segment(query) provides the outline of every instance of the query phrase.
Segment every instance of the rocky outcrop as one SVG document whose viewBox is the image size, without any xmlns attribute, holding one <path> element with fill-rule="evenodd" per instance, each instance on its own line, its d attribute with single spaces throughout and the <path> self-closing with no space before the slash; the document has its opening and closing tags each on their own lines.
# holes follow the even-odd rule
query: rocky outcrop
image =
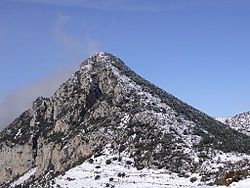
<svg viewBox="0 0 250 188">
<path fill-rule="evenodd" d="M 6 129 L 1 133 L 0 140 L 0 183 L 8 182 L 23 174 L 33 167 L 34 165 L 33 151 L 31 139 L 30 124 L 31 117 L 30 116 L 30 111 L 26 111 L 18 118 Z"/>
<path fill-rule="evenodd" d="M 0 181 L 3 183 L 15 178 L 18 176 L 23 174 L 32 168 L 33 164 L 32 153 L 32 149 L 31 145 L 26 144 L 24 145 L 16 145 L 12 147 L 4 146 L 1 148 L 0 159 L 1 157 L 0 164 Z"/>
<path fill-rule="evenodd" d="M 228 125 L 232 128 L 240 132 L 249 136 L 250 136 L 250 112 L 244 112 L 246 113 L 242 113 L 229 118 L 218 118 L 216 119 Z"/>
<path fill-rule="evenodd" d="M 40 97 L 33 103 L 33 107 L 18 118 L 0 134 L 0 155 L 2 159 L 0 163 L 0 184 L 5 185 L 14 180 L 32 168 L 37 167 L 33 180 L 41 181 L 46 174 L 55 176 L 84 161 L 94 155 L 100 155 L 105 147 L 109 148 L 120 153 L 126 152 L 134 161 L 134 165 L 137 169 L 150 168 L 164 168 L 177 173 L 182 171 L 199 172 L 202 163 L 209 158 L 213 158 L 213 151 L 250 153 L 250 138 L 228 127 L 217 121 L 186 104 L 138 76 L 119 59 L 109 53 L 98 53 L 85 61 L 69 80 L 62 84 L 51 98 Z M 19 150 L 23 153 L 18 154 Z"/>
</svg>

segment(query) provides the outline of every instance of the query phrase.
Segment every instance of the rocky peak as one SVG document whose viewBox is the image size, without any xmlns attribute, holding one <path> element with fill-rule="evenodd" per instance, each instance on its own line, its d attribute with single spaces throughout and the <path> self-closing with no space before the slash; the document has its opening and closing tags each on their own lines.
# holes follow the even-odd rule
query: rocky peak
<svg viewBox="0 0 250 188">
<path fill-rule="evenodd" d="M 32 108 L 24 113 L 0 134 L 0 155 L 2 159 L 0 163 L 0 183 L 7 185 L 26 172 L 33 169 L 34 174 L 32 181 L 42 182 L 44 177 L 51 178 L 94 156 L 100 156 L 105 149 L 109 149 L 118 155 L 125 154 L 133 160 L 133 166 L 139 170 L 146 168 L 163 168 L 172 172 L 179 173 L 183 171 L 201 173 L 209 179 L 219 174 L 206 174 L 202 165 L 208 159 L 212 159 L 218 152 L 233 152 L 250 153 L 250 138 L 246 135 L 240 133 L 217 121 L 205 114 L 197 110 L 140 77 L 115 56 L 104 52 L 100 52 L 85 60 L 77 71 L 64 83 L 58 89 L 51 98 L 39 97 L 33 104 Z M 12 162 L 18 160 L 23 163 Z M 26 153 L 20 153 L 23 149 Z"/>
<path fill-rule="evenodd" d="M 249 136 L 250 136 L 250 112 L 244 112 L 246 113 L 242 113 L 229 118 L 218 118 L 216 119 L 228 125 L 232 128 Z"/>
</svg>

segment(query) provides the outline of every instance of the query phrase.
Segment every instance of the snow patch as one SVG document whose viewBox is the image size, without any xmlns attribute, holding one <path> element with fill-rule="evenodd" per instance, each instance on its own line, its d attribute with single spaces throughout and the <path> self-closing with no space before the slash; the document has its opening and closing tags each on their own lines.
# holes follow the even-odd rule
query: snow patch
<svg viewBox="0 0 250 188">
<path fill-rule="evenodd" d="M 14 187 L 23 183 L 27 180 L 33 175 L 35 174 L 36 170 L 36 168 L 34 168 L 30 170 L 16 180 L 15 182 L 11 183 L 11 185 L 9 186 Z"/>
<path fill-rule="evenodd" d="M 21 136 L 21 128 L 20 128 L 14 138 L 15 139 L 17 139 L 17 137 Z"/>
<path fill-rule="evenodd" d="M 193 183 L 190 182 L 190 178 L 179 177 L 177 174 L 171 174 L 165 170 L 157 170 L 149 169 L 137 170 L 133 165 L 133 160 L 129 158 L 126 154 L 111 154 L 107 149 L 102 156 L 96 158 L 92 157 L 92 163 L 86 161 L 82 164 L 71 169 L 64 174 L 54 179 L 55 183 L 55 187 L 59 185 L 64 188 L 69 187 L 74 188 L 83 187 L 95 187 L 95 188 L 108 186 L 111 187 L 113 186 L 122 188 L 129 187 L 135 188 L 144 187 L 168 188 L 189 187 L 199 187 L 200 182 L 200 178 L 197 174 L 193 174 L 192 177 L 196 177 L 197 181 Z"/>
<path fill-rule="evenodd" d="M 235 182 L 230 185 L 229 187 L 232 188 L 249 188 L 250 186 L 250 178 L 243 180 L 238 181 L 240 182 Z"/>
<path fill-rule="evenodd" d="M 130 118 L 129 114 L 125 114 L 125 115 L 121 120 L 119 127 L 120 128 L 124 127 L 124 124 L 125 126 L 128 122 L 129 123 Z"/>
</svg>

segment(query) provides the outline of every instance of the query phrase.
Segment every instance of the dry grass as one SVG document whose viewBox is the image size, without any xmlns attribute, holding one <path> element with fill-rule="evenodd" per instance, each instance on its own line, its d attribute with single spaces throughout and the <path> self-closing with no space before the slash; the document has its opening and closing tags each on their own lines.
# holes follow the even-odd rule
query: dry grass
<svg viewBox="0 0 250 188">
<path fill-rule="evenodd" d="M 228 171 L 224 173 L 221 177 L 217 179 L 216 184 L 219 185 L 229 186 L 230 184 L 234 182 L 238 182 L 238 181 L 247 177 L 248 175 L 248 174 L 247 170 L 230 170 L 232 171 Z"/>
</svg>

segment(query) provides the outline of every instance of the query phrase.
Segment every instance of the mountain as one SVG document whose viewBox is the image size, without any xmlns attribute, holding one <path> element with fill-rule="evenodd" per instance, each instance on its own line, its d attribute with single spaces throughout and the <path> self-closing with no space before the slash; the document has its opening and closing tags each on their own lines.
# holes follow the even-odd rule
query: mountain
<svg viewBox="0 0 250 188">
<path fill-rule="evenodd" d="M 0 133 L 0 187 L 103 187 L 126 186 L 161 187 L 173 186 L 170 182 L 176 180 L 174 184 L 178 187 L 180 183 L 185 182 L 185 185 L 212 184 L 222 184 L 226 185 L 249 176 L 250 172 L 249 162 L 250 158 L 250 137 L 237 131 L 192 107 L 140 77 L 130 69 L 118 58 L 108 53 L 101 52 L 94 55 L 83 62 L 78 70 L 64 83 L 58 89 L 51 98 L 38 97 L 33 103 L 32 108 L 23 113 L 12 123 Z"/>
<path fill-rule="evenodd" d="M 234 116 L 235 117 L 225 118 L 215 118 L 219 121 L 228 125 L 232 128 L 236 130 L 249 136 L 250 136 L 250 112 L 244 112 L 246 113 L 242 113 Z"/>
</svg>

